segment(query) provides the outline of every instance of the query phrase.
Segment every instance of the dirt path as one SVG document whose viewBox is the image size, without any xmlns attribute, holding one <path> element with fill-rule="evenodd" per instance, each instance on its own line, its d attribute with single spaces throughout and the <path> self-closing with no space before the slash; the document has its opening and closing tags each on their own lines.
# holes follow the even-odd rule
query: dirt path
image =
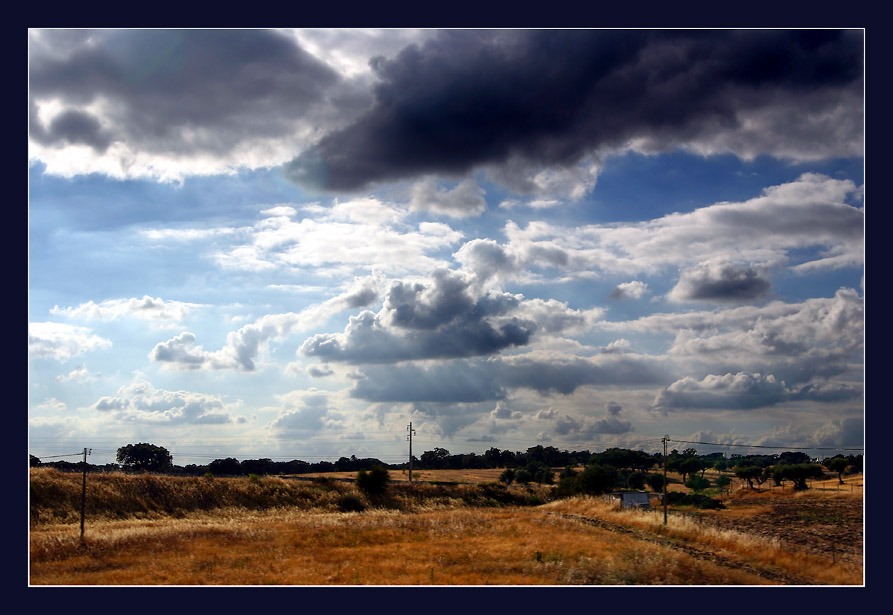
<svg viewBox="0 0 893 615">
<path fill-rule="evenodd" d="M 608 522 L 600 519 L 578 515 L 562 513 L 545 513 L 551 515 L 557 515 L 561 517 L 594 526 L 605 530 L 622 534 L 668 548 L 683 552 L 697 559 L 710 562 L 717 565 L 744 571 L 771 582 L 787 585 L 813 585 L 813 583 L 795 576 L 777 571 L 755 568 L 751 565 L 726 558 L 713 552 L 696 548 L 681 541 L 663 537 L 658 537 L 643 531 Z"/>
</svg>

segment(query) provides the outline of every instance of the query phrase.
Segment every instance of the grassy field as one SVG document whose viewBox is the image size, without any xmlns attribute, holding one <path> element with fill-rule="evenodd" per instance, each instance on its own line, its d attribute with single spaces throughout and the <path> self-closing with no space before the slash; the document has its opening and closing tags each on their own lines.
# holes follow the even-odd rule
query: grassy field
<svg viewBox="0 0 893 615">
<path fill-rule="evenodd" d="M 391 472 L 393 482 L 386 495 L 371 501 L 349 481 L 354 475 L 307 478 L 196 478 L 114 474 L 89 476 L 84 541 L 80 534 L 81 475 L 40 468 L 31 470 L 29 584 L 34 586 L 149 585 L 439 586 L 696 585 L 863 585 L 862 536 L 862 477 L 848 477 L 847 484 L 815 483 L 809 491 L 737 489 L 723 498 L 727 508 L 713 511 L 670 509 L 665 524 L 663 510 L 624 511 L 600 497 L 552 498 L 548 487 L 503 486 L 495 482 L 501 471 L 414 471 L 411 485 L 400 472 Z"/>
</svg>

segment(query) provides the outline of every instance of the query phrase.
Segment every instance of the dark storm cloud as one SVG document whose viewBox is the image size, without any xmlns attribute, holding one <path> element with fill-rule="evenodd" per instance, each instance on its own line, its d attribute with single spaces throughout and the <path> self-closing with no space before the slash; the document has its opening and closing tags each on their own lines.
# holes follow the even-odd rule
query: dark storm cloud
<svg viewBox="0 0 893 615">
<path fill-rule="evenodd" d="M 303 354 L 325 360 L 358 363 L 389 363 L 420 359 L 468 357 L 492 354 L 509 347 L 526 345 L 537 328 L 533 321 L 510 316 L 509 312 L 518 305 L 518 299 L 509 294 L 491 293 L 475 298 L 470 293 L 468 281 L 456 274 L 443 270 L 434 273 L 429 284 L 396 282 L 391 285 L 379 314 L 367 310 L 351 318 L 342 334 L 318 334 L 306 340 L 300 350 Z"/>
<path fill-rule="evenodd" d="M 373 108 L 349 127 L 327 135 L 289 164 L 288 173 L 296 182 L 331 190 L 357 190 L 371 183 L 433 173 L 460 175 L 478 166 L 521 160 L 547 166 L 570 165 L 597 149 L 623 148 L 640 139 L 643 147 L 656 151 L 698 142 L 707 142 L 742 131 L 744 117 L 755 112 L 773 124 L 757 136 L 745 130 L 722 144 L 723 149 L 748 156 L 763 152 L 814 155 L 815 143 L 827 142 L 828 112 L 834 117 L 835 145 L 849 156 L 861 152 L 862 35 L 860 31 L 810 30 L 681 31 L 677 30 L 446 30 L 421 45 L 410 45 L 392 59 L 374 58 L 370 63 L 378 79 Z"/>
<path fill-rule="evenodd" d="M 862 391 L 843 383 L 825 382 L 810 383 L 797 389 L 788 388 L 784 381 L 772 375 L 751 374 L 740 372 L 736 374 L 709 375 L 700 381 L 690 377 L 679 380 L 660 392 L 655 399 L 654 408 L 665 412 L 669 409 L 701 410 L 706 409 L 748 410 L 775 405 L 790 401 L 811 401 L 826 403 L 858 398 Z"/>
<path fill-rule="evenodd" d="M 63 142 L 73 145 L 83 144 L 87 145 L 100 152 L 105 151 L 113 140 L 102 128 L 99 120 L 91 114 L 75 110 L 67 110 L 54 117 L 45 129 L 38 121 L 36 112 L 31 114 L 30 129 L 30 136 L 39 142 L 45 144 L 57 142 Z"/>
<path fill-rule="evenodd" d="M 364 379 L 358 381 L 351 391 L 352 397 L 375 402 L 409 402 L 418 401 L 448 403 L 464 403 L 486 401 L 504 398 L 505 392 L 493 381 L 492 374 L 485 364 L 475 362 L 455 361 L 429 366 L 407 365 L 390 367 L 368 366 L 363 369 Z"/>
<path fill-rule="evenodd" d="M 543 394 L 558 393 L 567 395 L 573 393 L 577 388 L 587 385 L 615 386 L 650 385 L 666 383 L 668 377 L 663 367 L 654 359 L 621 355 L 603 355 L 594 359 L 580 358 L 557 358 L 543 359 L 524 357 L 509 357 L 495 366 L 498 382 L 508 388 L 529 388 Z"/>
<path fill-rule="evenodd" d="M 771 289 L 771 283 L 766 277 L 765 271 L 749 266 L 744 266 L 723 262 L 709 262 L 683 272 L 678 283 L 670 293 L 669 299 L 680 301 L 746 302 L 765 297 Z"/>
<path fill-rule="evenodd" d="M 457 360 L 430 365 L 365 366 L 362 371 L 364 378 L 358 380 L 351 391 L 352 396 L 370 401 L 391 402 L 420 400 L 445 403 L 473 402 L 504 399 L 507 390 L 525 388 L 544 394 L 571 394 L 578 388 L 585 385 L 620 386 L 665 384 L 670 380 L 655 360 L 647 358 L 604 356 L 592 360 L 572 357 L 542 359 L 526 357 Z M 616 416 L 609 407 L 607 421 L 611 424 Z"/>
<path fill-rule="evenodd" d="M 244 29 L 234 30 L 165 30 L 41 31 L 32 39 L 29 51 L 29 86 L 31 102 L 55 100 L 71 108 L 52 120 L 46 127 L 34 125 L 33 137 L 45 144 L 59 142 L 84 143 L 101 150 L 114 138 L 139 149 L 156 152 L 193 151 L 224 153 L 242 141 L 290 133 L 297 118 L 329 113 L 321 105 L 332 105 L 342 111 L 358 101 L 348 102 L 336 72 L 297 46 L 292 39 L 276 31 Z M 111 132 L 100 130 L 99 119 L 81 109 L 96 104 Z"/>
</svg>

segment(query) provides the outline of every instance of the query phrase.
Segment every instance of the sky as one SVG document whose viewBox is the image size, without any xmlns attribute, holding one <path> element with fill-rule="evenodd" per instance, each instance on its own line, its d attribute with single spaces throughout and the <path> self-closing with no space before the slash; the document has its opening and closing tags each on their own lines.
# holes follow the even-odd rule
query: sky
<svg viewBox="0 0 893 615">
<path fill-rule="evenodd" d="M 224 458 L 320 461 L 355 455 L 397 464 L 438 447 L 455 454 L 546 446 L 575 451 L 620 447 L 659 452 L 667 435 L 672 448 L 743 454 L 803 450 L 822 456 L 860 453 L 864 442 L 864 29 L 307 29 L 100 29 L 28 30 L 28 449 L 41 460 L 77 460 L 87 447 L 92 464 L 114 463 L 117 448 L 140 441 L 164 446 L 180 466 Z"/>
</svg>

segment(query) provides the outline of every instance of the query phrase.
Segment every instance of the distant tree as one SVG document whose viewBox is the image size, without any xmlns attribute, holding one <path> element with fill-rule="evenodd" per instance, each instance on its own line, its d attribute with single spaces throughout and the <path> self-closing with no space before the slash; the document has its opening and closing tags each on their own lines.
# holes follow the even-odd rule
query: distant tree
<svg viewBox="0 0 893 615">
<path fill-rule="evenodd" d="M 447 467 L 450 454 L 448 450 L 436 446 L 433 451 L 427 451 L 423 452 L 420 458 L 420 462 L 423 468 L 428 469 L 439 469 Z"/>
<path fill-rule="evenodd" d="M 506 468 L 500 475 L 498 480 L 506 484 L 506 485 L 510 485 L 515 479 L 516 470 L 513 468 Z"/>
<path fill-rule="evenodd" d="M 809 455 L 803 452 L 797 451 L 785 451 L 778 456 L 778 463 L 784 465 L 793 465 L 807 463 L 811 462 Z"/>
<path fill-rule="evenodd" d="M 701 461 L 697 456 L 687 455 L 683 456 L 672 460 L 668 462 L 668 469 L 680 473 L 684 483 L 688 476 L 695 473 L 700 472 L 705 468 Z M 695 449 L 686 449 L 687 452 Z"/>
<path fill-rule="evenodd" d="M 640 472 L 631 472 L 627 477 L 627 484 L 630 489 L 641 490 L 645 485 L 647 477 L 646 473 Z"/>
<path fill-rule="evenodd" d="M 726 475 L 722 475 L 718 477 L 714 481 L 716 486 L 722 488 L 727 487 L 731 483 L 731 479 Z"/>
<path fill-rule="evenodd" d="M 575 478 L 577 492 L 582 494 L 595 495 L 606 493 L 610 491 L 614 486 L 617 478 L 617 473 L 615 469 L 608 466 L 604 466 L 597 464 L 590 464 L 579 474 Z"/>
<path fill-rule="evenodd" d="M 652 473 L 647 476 L 646 482 L 651 489 L 655 492 L 662 492 L 664 484 L 664 476 L 661 474 Z"/>
<path fill-rule="evenodd" d="M 737 477 L 746 481 L 751 489 L 755 489 L 754 484 L 755 480 L 762 484 L 763 480 L 763 468 L 758 466 L 744 465 L 736 466 L 735 470 L 735 474 Z"/>
<path fill-rule="evenodd" d="M 238 459 L 234 458 L 226 458 L 224 459 L 216 459 L 208 464 L 208 471 L 217 476 L 234 476 L 241 475 L 242 471 L 241 465 Z"/>
<path fill-rule="evenodd" d="M 30 459 L 29 463 L 29 467 L 37 467 L 41 465 L 41 460 L 33 454 L 29 454 Z"/>
<path fill-rule="evenodd" d="M 250 474 L 264 475 L 273 474 L 276 472 L 276 467 L 274 462 L 268 458 L 244 460 L 240 463 L 240 473 L 245 475 Z"/>
<path fill-rule="evenodd" d="M 842 477 L 843 473 L 850 467 L 850 462 L 846 457 L 840 456 L 836 456 L 824 461 L 824 466 L 831 471 L 837 473 L 840 485 L 845 483 Z"/>
<path fill-rule="evenodd" d="M 534 474 L 525 468 L 516 469 L 514 476 L 514 481 L 519 484 L 526 484 L 532 482 L 534 479 Z"/>
<path fill-rule="evenodd" d="M 130 444 L 117 449 L 116 461 L 125 469 L 152 472 L 166 472 L 172 468 L 172 456 L 166 448 L 147 443 Z"/>
<path fill-rule="evenodd" d="M 706 478 L 697 474 L 690 477 L 688 481 L 685 482 L 685 486 L 697 493 L 705 489 L 710 486 L 710 481 Z"/>
<path fill-rule="evenodd" d="M 563 469 L 562 469 L 559 475 L 559 479 L 571 478 L 575 477 L 578 473 L 575 469 L 570 466 L 567 466 Z"/>
<path fill-rule="evenodd" d="M 367 495 L 373 497 L 380 496 L 385 493 L 390 482 L 390 476 L 388 470 L 381 466 L 376 466 L 368 470 L 360 470 L 357 475 L 356 481 L 357 487 Z"/>
<path fill-rule="evenodd" d="M 783 477 L 790 480 L 794 483 L 794 490 L 800 491 L 809 489 L 808 483 L 808 479 L 822 478 L 825 475 L 820 464 L 807 463 L 809 464 L 802 464 L 782 465 L 776 466 L 776 470 L 780 472 Z"/>
</svg>

